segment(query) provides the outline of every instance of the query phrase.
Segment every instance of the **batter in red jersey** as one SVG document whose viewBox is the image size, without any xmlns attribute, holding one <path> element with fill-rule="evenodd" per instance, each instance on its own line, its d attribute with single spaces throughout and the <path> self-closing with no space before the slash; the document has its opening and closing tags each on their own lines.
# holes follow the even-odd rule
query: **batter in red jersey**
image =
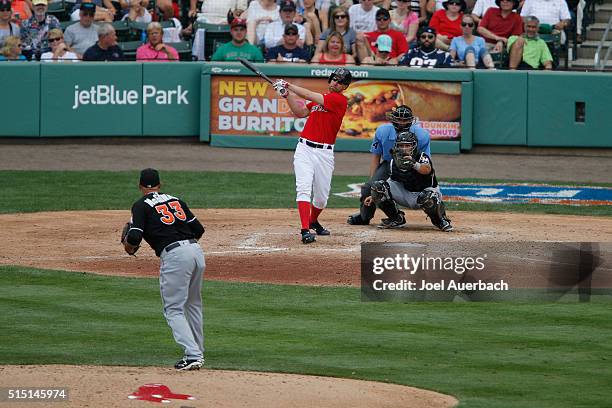
<svg viewBox="0 0 612 408">
<path fill-rule="evenodd" d="M 351 72 L 344 68 L 338 68 L 328 77 L 329 92 L 322 94 L 291 84 L 283 80 L 276 81 L 274 86 L 279 95 L 286 97 L 290 108 L 295 115 L 300 118 L 308 117 L 304 128 L 298 141 L 294 157 L 294 169 L 296 180 L 297 203 L 301 222 L 301 239 L 304 244 L 315 242 L 315 235 L 312 230 L 318 235 L 327 235 L 331 233 L 319 223 L 318 218 L 327 203 L 331 188 L 331 181 L 334 168 L 334 146 L 338 132 L 347 109 L 348 100 L 342 93 L 350 84 L 352 77 Z M 302 99 L 310 101 L 306 105 Z"/>
</svg>

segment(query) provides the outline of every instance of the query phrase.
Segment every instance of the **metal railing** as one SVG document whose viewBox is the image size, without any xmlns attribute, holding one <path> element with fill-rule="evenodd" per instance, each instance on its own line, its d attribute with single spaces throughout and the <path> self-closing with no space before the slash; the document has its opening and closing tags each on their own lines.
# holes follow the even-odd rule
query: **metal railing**
<svg viewBox="0 0 612 408">
<path fill-rule="evenodd" d="M 600 57 L 609 32 L 612 26 L 612 16 L 609 17 L 608 23 L 594 56 L 594 69 L 597 70 L 603 71 L 610 56 L 612 50 L 612 46 L 609 45 L 603 59 Z"/>
</svg>

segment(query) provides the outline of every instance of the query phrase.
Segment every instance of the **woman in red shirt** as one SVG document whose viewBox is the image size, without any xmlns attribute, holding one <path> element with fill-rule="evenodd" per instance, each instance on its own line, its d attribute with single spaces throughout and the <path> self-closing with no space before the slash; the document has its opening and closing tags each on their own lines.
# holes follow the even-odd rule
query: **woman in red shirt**
<svg viewBox="0 0 612 408">
<path fill-rule="evenodd" d="M 466 8 L 466 4 L 465 0 L 448 0 L 443 3 L 444 10 L 439 10 L 434 13 L 430 21 L 429 25 L 435 29 L 437 33 L 436 47 L 447 51 L 453 37 L 457 37 L 462 35 L 461 22 L 463 14 Z"/>
</svg>

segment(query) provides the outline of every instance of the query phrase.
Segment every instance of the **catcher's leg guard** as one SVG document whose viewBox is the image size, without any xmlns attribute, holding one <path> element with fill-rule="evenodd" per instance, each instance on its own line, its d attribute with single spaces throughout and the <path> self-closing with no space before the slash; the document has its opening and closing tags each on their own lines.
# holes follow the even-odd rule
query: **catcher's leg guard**
<svg viewBox="0 0 612 408">
<path fill-rule="evenodd" d="M 417 203 L 429 217 L 433 225 L 446 232 L 452 231 L 453 227 L 450 223 L 450 219 L 446 216 L 444 203 L 442 202 L 438 192 L 431 188 L 427 188 L 421 192 L 417 198 Z"/>
<path fill-rule="evenodd" d="M 399 220 L 400 216 L 400 211 L 399 211 L 395 202 L 391 197 L 390 188 L 389 184 L 385 181 L 375 181 L 372 185 L 371 191 L 372 197 L 376 206 L 382 210 L 387 216 L 391 220 Z"/>
</svg>

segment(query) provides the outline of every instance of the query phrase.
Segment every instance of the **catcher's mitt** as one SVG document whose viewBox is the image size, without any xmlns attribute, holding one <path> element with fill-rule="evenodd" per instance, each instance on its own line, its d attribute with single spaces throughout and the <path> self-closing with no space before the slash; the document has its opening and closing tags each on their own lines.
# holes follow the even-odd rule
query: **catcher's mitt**
<svg viewBox="0 0 612 408">
<path fill-rule="evenodd" d="M 133 255 L 136 253 L 139 248 L 139 246 L 134 246 L 130 244 L 127 241 L 127 236 L 133 224 L 131 222 L 127 222 L 122 229 L 120 241 L 124 246 L 125 250 L 128 254 Z"/>
</svg>

